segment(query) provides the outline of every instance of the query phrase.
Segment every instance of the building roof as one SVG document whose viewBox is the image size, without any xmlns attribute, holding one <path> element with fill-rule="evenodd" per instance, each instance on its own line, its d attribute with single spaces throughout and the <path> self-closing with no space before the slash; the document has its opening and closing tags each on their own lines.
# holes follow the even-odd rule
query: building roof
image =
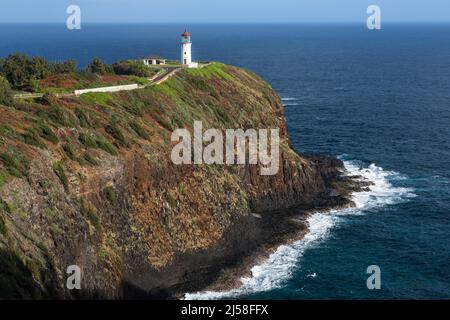
<svg viewBox="0 0 450 320">
<path fill-rule="evenodd" d="M 181 35 L 184 37 L 190 37 L 191 35 L 186 29 L 185 32 Z"/>
<path fill-rule="evenodd" d="M 144 57 L 144 59 L 149 60 L 166 60 L 166 59 L 156 55 L 150 55 L 152 56 L 148 56 Z"/>
</svg>

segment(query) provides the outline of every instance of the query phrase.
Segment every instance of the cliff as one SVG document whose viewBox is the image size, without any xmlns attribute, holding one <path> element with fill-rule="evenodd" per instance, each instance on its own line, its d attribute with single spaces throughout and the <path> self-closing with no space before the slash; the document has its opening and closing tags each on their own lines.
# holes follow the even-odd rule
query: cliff
<svg viewBox="0 0 450 320">
<path fill-rule="evenodd" d="M 324 157 L 302 157 L 291 149 L 280 99 L 267 83 L 250 71 L 215 63 L 203 69 L 184 70 L 163 84 L 140 90 L 112 94 L 98 93 L 74 97 L 56 98 L 50 95 L 35 101 L 20 101 L 13 107 L 0 107 L 0 298 L 61 298 L 102 297 L 107 298 L 172 297 L 183 292 L 202 289 L 219 279 L 223 268 L 239 266 L 245 259 L 263 248 L 270 247 L 306 230 L 307 226 L 289 218 L 308 209 L 348 205 L 348 181 L 341 177 L 342 162 Z M 257 165 L 224 166 L 216 165 L 173 165 L 170 156 L 173 144 L 169 139 L 173 130 L 179 128 L 191 129 L 196 120 L 203 122 L 204 127 L 221 129 L 248 128 L 261 129 L 280 128 L 280 170 L 275 176 L 261 176 Z M 76 264 L 82 268 L 82 290 L 66 290 L 66 268 Z"/>
</svg>

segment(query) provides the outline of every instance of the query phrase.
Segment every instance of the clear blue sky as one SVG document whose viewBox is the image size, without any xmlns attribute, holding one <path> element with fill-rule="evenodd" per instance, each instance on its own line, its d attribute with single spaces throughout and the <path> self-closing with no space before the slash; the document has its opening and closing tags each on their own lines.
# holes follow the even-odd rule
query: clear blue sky
<svg viewBox="0 0 450 320">
<path fill-rule="evenodd" d="M 381 6 L 383 22 L 440 22 L 445 21 L 450 23 L 450 0 L 0 0 L 0 22 L 64 22 L 67 16 L 65 11 L 68 5 L 75 4 L 81 6 L 83 22 L 151 22 L 155 23 L 166 22 L 360 22 L 364 23 L 366 18 L 365 12 L 368 5 L 375 4 Z"/>
</svg>

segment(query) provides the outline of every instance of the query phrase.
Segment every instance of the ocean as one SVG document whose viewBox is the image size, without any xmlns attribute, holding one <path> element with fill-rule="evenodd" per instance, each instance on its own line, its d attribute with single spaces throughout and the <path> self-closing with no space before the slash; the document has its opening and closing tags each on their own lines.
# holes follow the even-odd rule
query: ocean
<svg viewBox="0 0 450 320">
<path fill-rule="evenodd" d="M 300 153 L 323 153 L 342 158 L 350 174 L 358 174 L 375 183 L 371 191 L 354 194 L 356 208 L 338 211 L 317 213 L 309 219 L 310 233 L 302 240 L 279 248 L 268 260 L 253 268 L 251 277 L 243 279 L 241 288 L 225 293 L 206 292 L 189 294 L 186 298 L 286 299 L 450 299 L 450 24 L 384 24 L 381 31 L 370 31 L 362 24 L 199 24 L 83 25 L 81 31 L 67 31 L 64 25 L 2 25 L 0 29 L 0 57 L 18 51 L 55 60 L 76 59 L 81 67 L 97 56 L 108 62 L 154 54 L 174 59 L 178 59 L 180 35 L 187 27 L 192 34 L 194 59 L 213 60 L 248 68 L 265 78 L 282 97 L 293 147 Z M 366 281 L 369 276 L 366 271 L 369 265 L 378 265 L 381 271 L 381 290 L 368 290 Z"/>
</svg>

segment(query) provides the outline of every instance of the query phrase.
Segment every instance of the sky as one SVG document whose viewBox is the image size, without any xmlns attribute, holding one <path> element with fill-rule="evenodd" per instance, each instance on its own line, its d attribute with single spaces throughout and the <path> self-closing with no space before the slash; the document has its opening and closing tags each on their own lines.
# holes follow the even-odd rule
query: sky
<svg viewBox="0 0 450 320">
<path fill-rule="evenodd" d="M 369 5 L 375 4 L 381 8 L 383 22 L 450 22 L 450 0 L 0 0 L 0 22 L 65 22 L 68 16 L 66 10 L 69 5 L 75 4 L 81 8 L 82 18 L 83 23 L 95 22 L 99 23 L 104 22 L 130 23 L 135 22 L 159 23 L 188 22 L 194 23 L 227 22 L 330 22 L 358 22 L 365 23 L 367 16 L 366 10 Z"/>
</svg>

